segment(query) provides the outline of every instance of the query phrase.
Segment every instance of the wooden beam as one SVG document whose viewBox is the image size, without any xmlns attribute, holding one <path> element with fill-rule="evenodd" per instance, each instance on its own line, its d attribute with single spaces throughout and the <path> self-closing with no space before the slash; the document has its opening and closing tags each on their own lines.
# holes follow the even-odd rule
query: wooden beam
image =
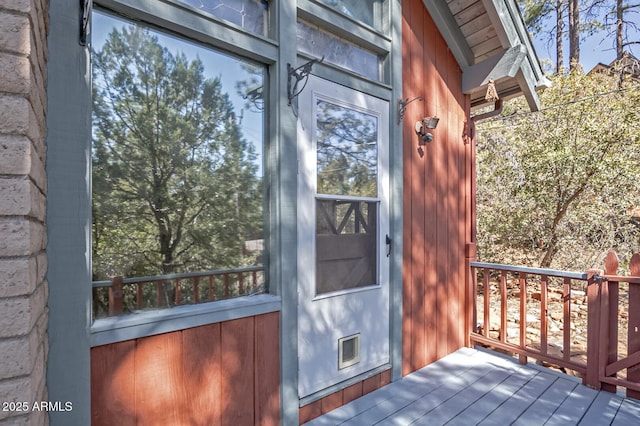
<svg viewBox="0 0 640 426">
<path fill-rule="evenodd" d="M 474 55 L 469 46 L 466 39 L 463 34 L 448 6 L 445 2 L 439 1 L 422 0 L 425 6 L 446 42 L 461 68 L 467 67 L 473 64 L 474 60 Z"/>
<path fill-rule="evenodd" d="M 497 81 L 507 78 L 514 78 L 521 67 L 526 57 L 526 49 L 521 45 L 517 45 L 502 52 L 479 63 L 467 67 L 463 70 L 462 85 L 463 93 L 468 94 L 484 90 L 490 79 Z"/>
</svg>

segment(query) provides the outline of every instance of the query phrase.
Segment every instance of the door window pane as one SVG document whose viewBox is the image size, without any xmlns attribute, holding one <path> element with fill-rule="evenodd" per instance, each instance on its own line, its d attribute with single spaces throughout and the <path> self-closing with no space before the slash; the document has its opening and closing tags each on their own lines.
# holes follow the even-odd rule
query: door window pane
<svg viewBox="0 0 640 426">
<path fill-rule="evenodd" d="M 322 194 L 347 195 L 351 196 L 372 197 L 377 196 L 378 126 L 378 117 L 357 110 L 319 99 L 316 103 L 317 176 L 317 193 Z"/>
<path fill-rule="evenodd" d="M 378 202 L 372 201 L 351 201 L 319 199 L 316 202 L 316 293 L 321 294 L 377 284 L 377 214 Z"/>
</svg>

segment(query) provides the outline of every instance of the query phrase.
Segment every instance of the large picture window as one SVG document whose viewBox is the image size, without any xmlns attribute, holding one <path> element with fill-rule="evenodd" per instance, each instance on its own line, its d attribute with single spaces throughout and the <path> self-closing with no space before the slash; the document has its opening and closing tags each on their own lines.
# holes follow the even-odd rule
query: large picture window
<svg viewBox="0 0 640 426">
<path fill-rule="evenodd" d="M 94 282 L 94 316 L 211 300 L 264 291 L 263 259 L 264 241 L 263 89 L 265 70 L 263 66 L 239 60 L 210 49 L 104 13 L 94 12 L 92 26 L 93 117 L 92 178 L 92 271 Z"/>
</svg>

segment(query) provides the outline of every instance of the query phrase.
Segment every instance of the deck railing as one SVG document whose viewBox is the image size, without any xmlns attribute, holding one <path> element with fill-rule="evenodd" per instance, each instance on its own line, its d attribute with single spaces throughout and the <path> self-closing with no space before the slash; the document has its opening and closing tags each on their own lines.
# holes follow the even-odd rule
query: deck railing
<svg viewBox="0 0 640 426">
<path fill-rule="evenodd" d="M 619 262 L 616 253 L 610 252 L 607 256 L 604 269 L 581 273 L 469 261 L 472 288 L 469 294 L 473 296 L 470 337 L 471 342 L 515 354 L 523 364 L 531 357 L 539 363 L 550 365 L 581 376 L 585 385 L 614 392 L 620 387 L 626 388 L 628 397 L 640 398 L 640 254 L 634 254 L 630 261 L 629 275 L 618 275 Z"/>
<path fill-rule="evenodd" d="M 138 310 L 162 308 L 231 298 L 243 295 L 260 293 L 264 292 L 265 283 L 263 265 L 250 267 L 153 276 L 125 278 L 117 276 L 109 280 L 93 281 L 93 309 L 95 318 L 120 315 L 124 313 Z"/>
</svg>

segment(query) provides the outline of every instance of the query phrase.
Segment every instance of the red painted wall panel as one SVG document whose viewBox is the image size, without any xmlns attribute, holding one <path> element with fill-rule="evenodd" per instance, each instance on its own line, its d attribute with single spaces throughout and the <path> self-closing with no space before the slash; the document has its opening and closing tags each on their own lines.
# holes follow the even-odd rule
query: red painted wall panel
<svg viewBox="0 0 640 426">
<path fill-rule="evenodd" d="M 469 112 L 468 99 L 461 91 L 461 70 L 421 0 L 403 0 L 403 100 L 423 96 L 425 101 L 413 101 L 407 108 L 403 122 L 404 177 L 403 202 L 404 209 L 403 252 L 403 373 L 406 374 L 440 358 L 464 345 L 465 339 L 465 289 L 464 248 L 471 237 L 470 224 L 469 178 L 467 164 L 470 159 L 470 146 L 466 143 L 465 132 Z M 415 122 L 426 116 L 436 116 L 441 118 L 437 128 L 432 130 L 434 141 L 420 148 L 414 128 Z"/>
<path fill-rule="evenodd" d="M 180 331 L 95 347 L 91 349 L 92 381 L 92 425 L 113 425 L 116 418 L 119 425 L 275 425 L 280 423 L 279 313 L 270 313 Z"/>
</svg>

